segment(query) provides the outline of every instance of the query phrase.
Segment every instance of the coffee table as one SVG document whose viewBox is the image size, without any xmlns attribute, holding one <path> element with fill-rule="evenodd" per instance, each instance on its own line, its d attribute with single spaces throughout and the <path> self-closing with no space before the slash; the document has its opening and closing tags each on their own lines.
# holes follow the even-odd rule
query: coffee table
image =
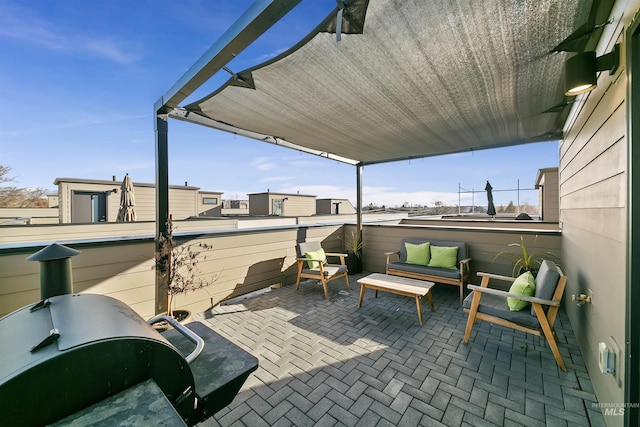
<svg viewBox="0 0 640 427">
<path fill-rule="evenodd" d="M 435 284 L 432 282 L 378 273 L 373 273 L 356 281 L 361 285 L 359 300 L 359 307 L 361 307 L 363 301 L 365 289 L 369 288 L 375 290 L 375 298 L 379 290 L 415 298 L 419 323 L 423 325 L 421 302 L 421 298 L 426 295 L 432 312 L 434 309 L 430 288 Z"/>
</svg>

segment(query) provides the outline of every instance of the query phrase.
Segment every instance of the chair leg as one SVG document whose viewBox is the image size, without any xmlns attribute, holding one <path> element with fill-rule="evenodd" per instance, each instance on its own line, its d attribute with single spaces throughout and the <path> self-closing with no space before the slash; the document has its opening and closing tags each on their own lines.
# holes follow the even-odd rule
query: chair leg
<svg viewBox="0 0 640 427">
<path fill-rule="evenodd" d="M 328 300 L 329 299 L 328 294 L 327 283 L 324 277 L 322 277 L 321 280 L 323 286 L 325 298 L 326 299 Z"/>
<path fill-rule="evenodd" d="M 298 261 L 298 269 L 296 285 L 296 291 L 297 291 L 299 287 L 300 277 L 302 269 L 302 265 L 300 261 Z"/>
<path fill-rule="evenodd" d="M 346 288 L 349 289 L 349 281 L 347 273 L 345 273 L 344 277 L 346 285 Z"/>
<path fill-rule="evenodd" d="M 468 314 L 468 318 L 465 330 L 463 341 L 465 344 L 468 343 L 473 326 L 476 321 L 476 316 L 481 296 L 481 292 L 475 292 L 473 297 L 471 306 Z"/>
<path fill-rule="evenodd" d="M 534 302 L 532 305 L 542 329 L 556 361 L 561 370 L 566 372 L 567 370 L 561 355 L 553 332 L 550 327 L 545 313 L 541 305 Z"/>
</svg>

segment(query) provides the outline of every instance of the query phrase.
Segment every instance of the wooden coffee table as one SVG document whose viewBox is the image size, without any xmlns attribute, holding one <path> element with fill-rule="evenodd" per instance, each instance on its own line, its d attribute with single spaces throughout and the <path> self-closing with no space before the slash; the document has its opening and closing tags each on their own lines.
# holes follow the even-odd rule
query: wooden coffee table
<svg viewBox="0 0 640 427">
<path fill-rule="evenodd" d="M 419 323 L 423 325 L 421 302 L 421 298 L 426 295 L 432 312 L 434 309 L 432 298 L 430 290 L 434 283 L 427 281 L 413 279 L 397 276 L 388 275 L 379 273 L 373 273 L 356 281 L 361 285 L 359 300 L 359 306 L 361 308 L 364 296 L 365 289 L 369 288 L 375 290 L 375 296 L 377 299 L 377 290 L 384 291 L 415 298 L 417 308 Z"/>
</svg>

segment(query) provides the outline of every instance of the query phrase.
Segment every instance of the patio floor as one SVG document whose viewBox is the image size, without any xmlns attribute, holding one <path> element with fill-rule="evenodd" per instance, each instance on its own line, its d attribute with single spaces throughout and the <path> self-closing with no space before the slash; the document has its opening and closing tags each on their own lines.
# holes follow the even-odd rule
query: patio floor
<svg viewBox="0 0 640 427">
<path fill-rule="evenodd" d="M 459 303 L 457 287 L 439 284 L 432 288 L 435 312 L 430 312 L 427 304 L 423 306 L 424 326 L 419 326 L 414 299 L 382 292 L 374 300 L 373 291 L 367 290 L 362 308 L 358 309 L 359 287 L 356 276 L 350 276 L 351 289 L 346 290 L 340 279 L 329 284 L 330 300 L 324 299 L 321 285 L 314 281 L 302 282 L 298 292 L 290 285 L 218 307 L 195 317 L 258 358 L 260 367 L 251 375 L 233 402 L 200 426 L 307 426 L 312 425 L 343 426 L 482 426 L 486 425 L 569 426 L 604 426 L 588 374 L 565 313 L 561 311 L 556 326 L 560 349 L 568 369 L 566 373 L 559 370 L 544 339 L 479 321 L 475 327 L 468 345 L 462 343 L 466 318 Z"/>
</svg>

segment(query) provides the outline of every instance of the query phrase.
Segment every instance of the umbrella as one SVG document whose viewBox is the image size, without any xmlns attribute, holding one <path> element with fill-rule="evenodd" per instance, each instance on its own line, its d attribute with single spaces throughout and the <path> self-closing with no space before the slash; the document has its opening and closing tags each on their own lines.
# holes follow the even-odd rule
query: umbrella
<svg viewBox="0 0 640 427">
<path fill-rule="evenodd" d="M 485 188 L 487 195 L 488 203 L 487 214 L 493 217 L 497 214 L 496 213 L 495 207 L 493 202 L 492 187 L 489 182 L 488 179 Z"/>
<path fill-rule="evenodd" d="M 136 219 L 136 215 L 134 207 L 135 205 L 134 188 L 131 179 L 127 173 L 123 180 L 121 187 L 121 195 L 120 206 L 117 220 L 120 222 L 134 222 Z"/>
</svg>

